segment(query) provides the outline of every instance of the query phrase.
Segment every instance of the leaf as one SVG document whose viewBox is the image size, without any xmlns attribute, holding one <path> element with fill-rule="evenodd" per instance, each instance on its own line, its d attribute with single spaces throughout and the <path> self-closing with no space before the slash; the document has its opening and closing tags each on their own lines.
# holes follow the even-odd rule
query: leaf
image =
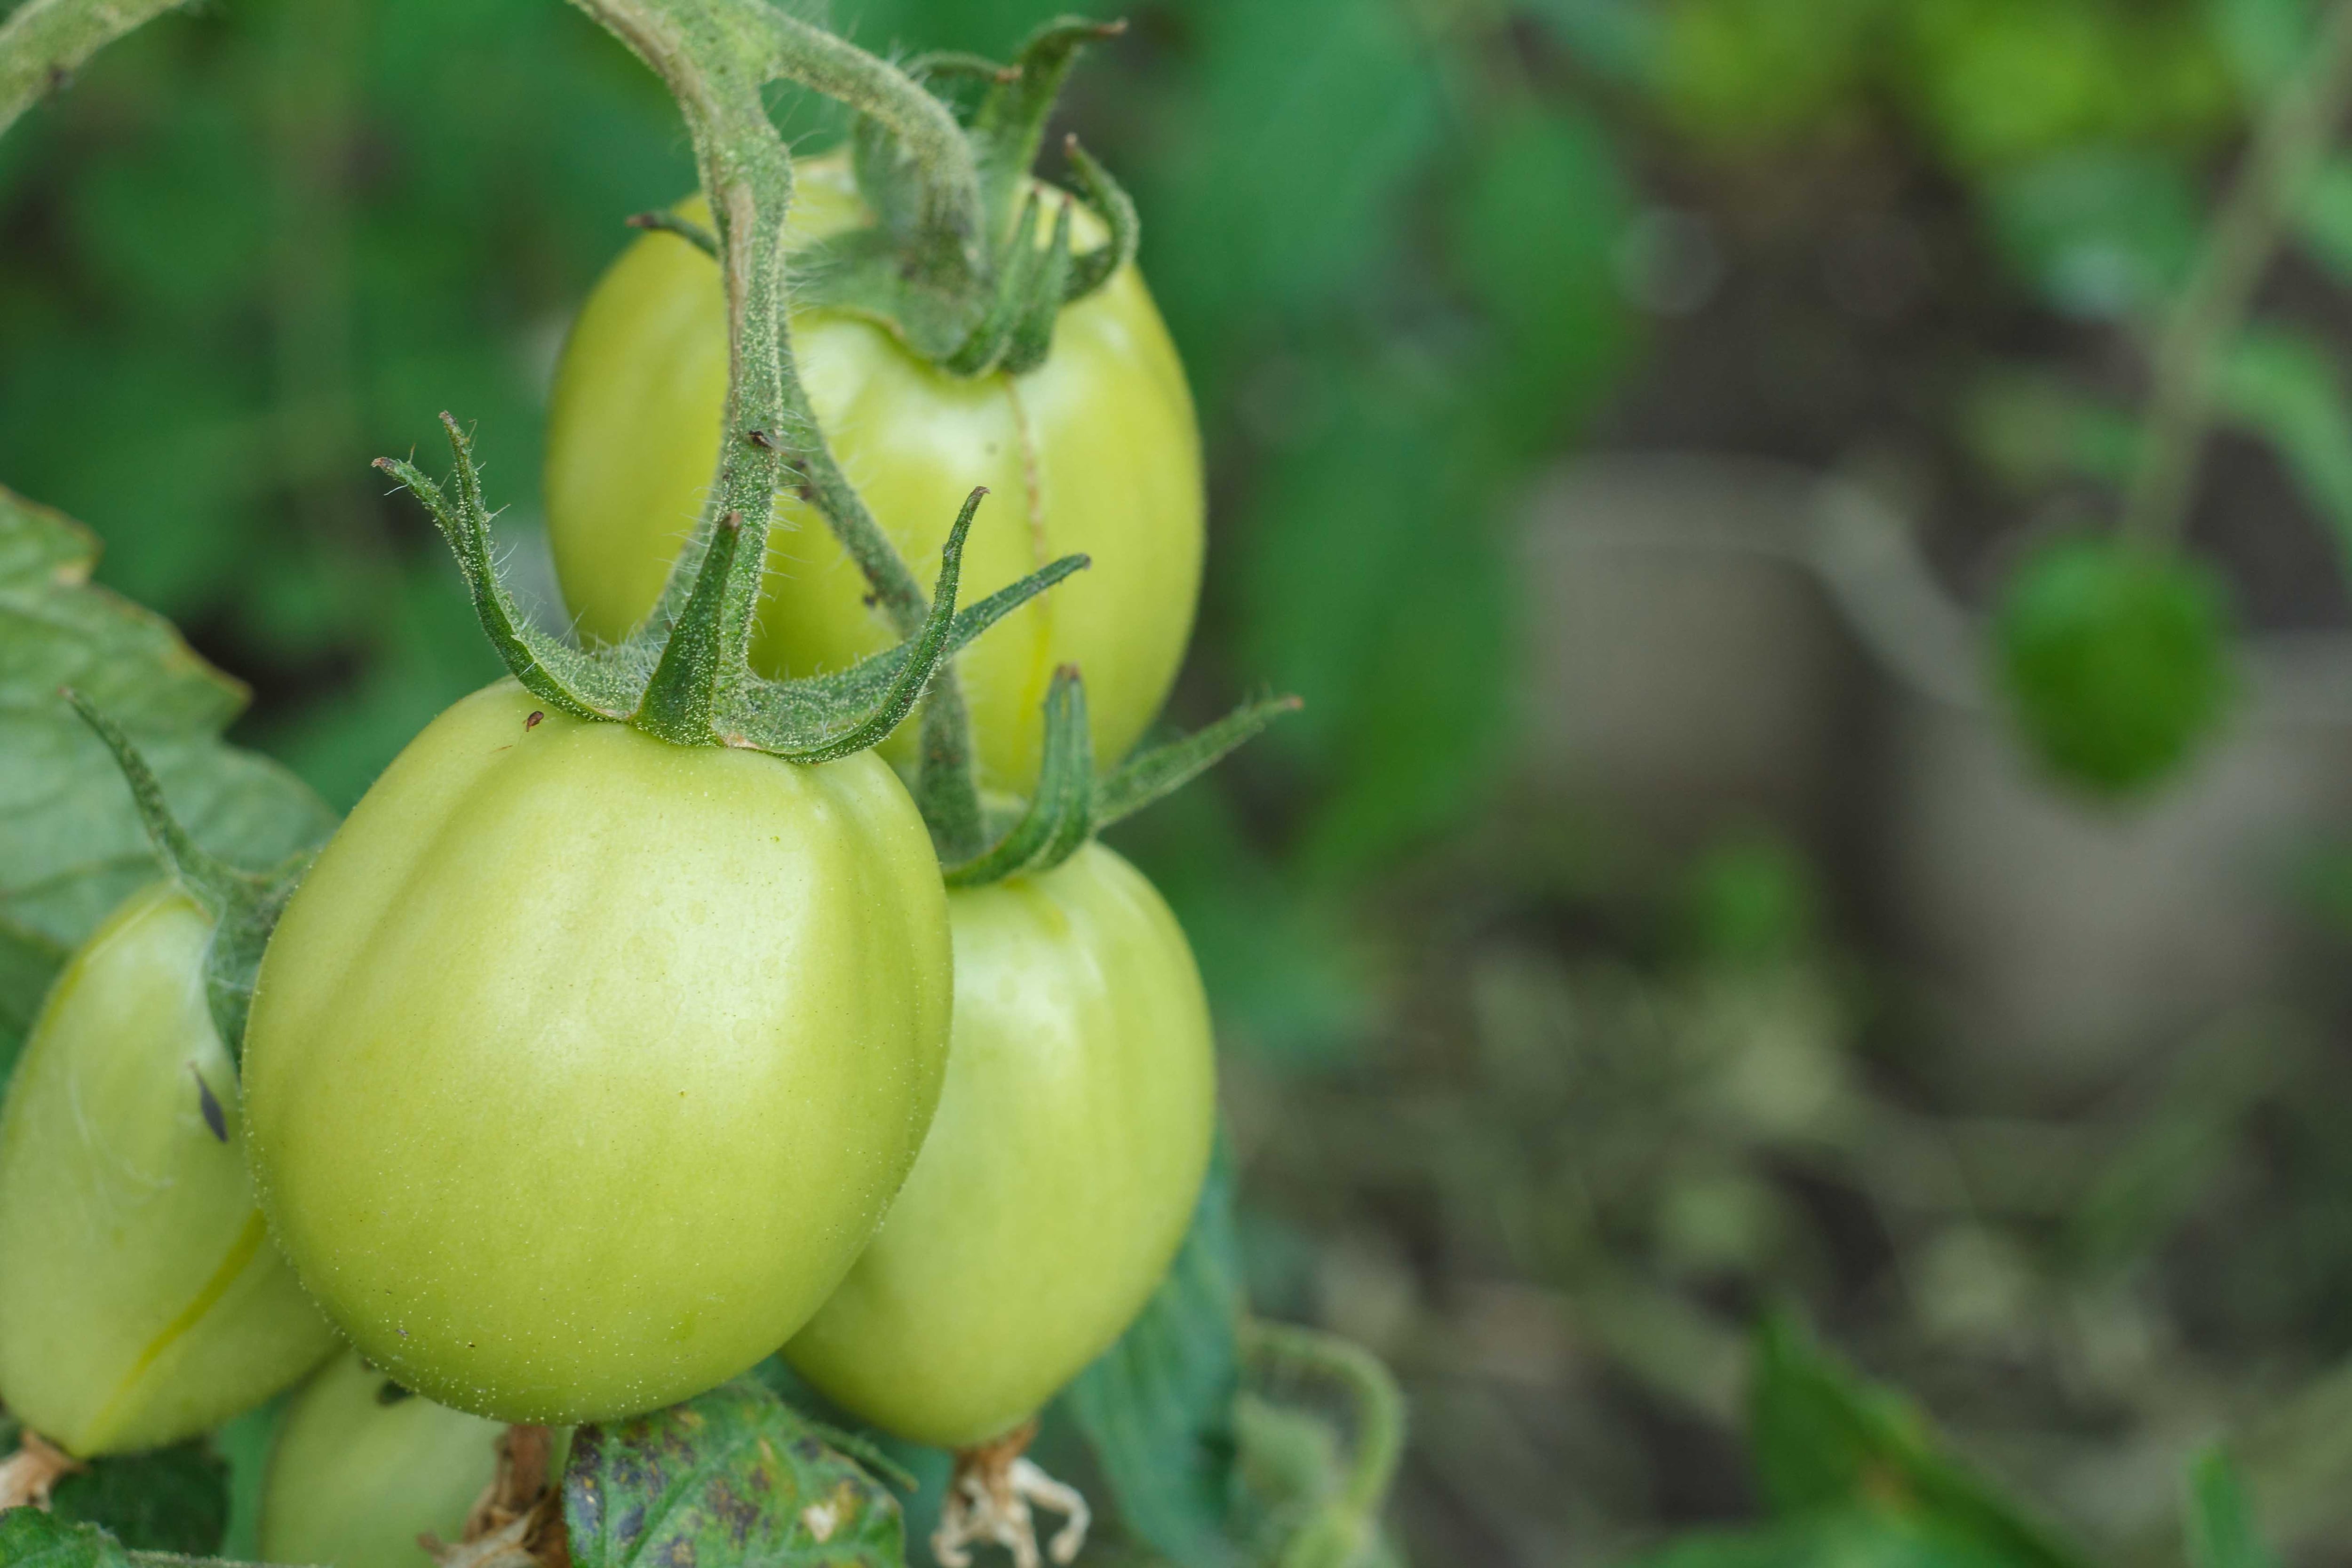
<svg viewBox="0 0 2352 1568">
<path fill-rule="evenodd" d="M 1456 271 L 1487 317 L 1500 352 L 1481 387 L 1486 420 L 1536 454 L 1549 450 L 1566 424 L 1614 381 L 1632 344 L 1631 323 L 1619 278 L 1618 254 L 1631 213 L 1631 198 L 1616 151 L 1601 123 L 1587 116 L 1528 110 L 1504 115 L 1484 136 L 1450 205 L 1448 242 Z"/>
<path fill-rule="evenodd" d="M 130 1557 L 121 1544 L 96 1525 L 71 1522 L 33 1508 L 18 1507 L 0 1514 L 0 1568 L 129 1568 Z"/>
<path fill-rule="evenodd" d="M 1120 1516 L 1133 1532 L 1185 1568 L 1231 1563 L 1236 1554 L 1227 1533 L 1234 1460 L 1234 1403 L 1240 1385 L 1239 1321 L 1244 1305 L 1234 1210 L 1234 1179 L 1229 1152 L 1221 1138 L 1190 1230 L 1169 1272 L 1134 1325 L 1066 1390 L 1061 1402 L 1087 1438 L 1113 1491 Z"/>
<path fill-rule="evenodd" d="M 1775 1514 L 1794 1519 L 1858 1510 L 1905 1520 L 1955 1549 L 1975 1548 L 1971 1558 L 2025 1568 L 2086 1568 L 2087 1558 L 1944 1451 L 1919 1411 L 1895 1391 L 1868 1383 L 1820 1350 L 1789 1317 L 1776 1313 L 1760 1325 L 1752 1401 L 1752 1445 L 1762 1491 Z M 1886 1561 L 1948 1561 L 1940 1557 Z"/>
<path fill-rule="evenodd" d="M 91 534 L 65 517 L 0 489 L 0 922 L 68 952 L 129 892 L 162 876 L 114 760 L 57 692 L 70 683 L 131 732 L 158 773 L 175 812 L 205 847 L 238 866 L 268 868 L 325 837 L 334 818 L 306 787 L 276 763 L 222 743 L 219 732 L 245 706 L 244 689 L 199 658 L 164 620 L 88 582 L 100 548 Z M 0 1018 L 27 1016 L 40 997 L 25 987 L 39 977 L 22 941 L 16 961 L 0 965 L 0 980 L 8 984 Z"/>
<path fill-rule="evenodd" d="M 2277 1561 L 2258 1535 L 2251 1509 L 2237 1470 L 2225 1452 L 2217 1448 L 2200 1456 L 2190 1469 L 2187 1536 L 2189 1560 L 2194 1568 L 2277 1568 Z"/>
<path fill-rule="evenodd" d="M 2299 334 L 2257 328 L 2245 333 L 2229 351 L 2220 368 L 2217 397 L 2233 422 L 2266 441 L 2280 457 L 2305 499 L 2333 530 L 2340 557 L 2352 567 L 2352 408 L 2335 359 L 2316 343 Z"/>
<path fill-rule="evenodd" d="M 904 1521 L 898 1501 L 879 1481 L 824 1444 L 811 1425 L 761 1383 L 741 1378 L 685 1404 L 615 1425 L 582 1427 L 575 1436 L 562 1487 L 574 1568 L 631 1568 L 691 1563 L 701 1568 L 757 1564 L 763 1568 L 903 1568 Z"/>
<path fill-rule="evenodd" d="M 2352 159 L 2338 157 L 2325 162 L 2307 190 L 2297 216 L 2299 237 L 2306 252 L 2331 274 L 2339 284 L 2352 282 Z"/>
<path fill-rule="evenodd" d="M 53 1492 L 52 1508 L 58 1518 L 103 1526 L 128 1548 L 192 1556 L 210 1555 L 221 1550 L 228 1520 L 228 1467 L 202 1438 L 163 1450 L 99 1458 L 87 1469 L 60 1479 Z"/>
<path fill-rule="evenodd" d="M 2201 222 L 2195 191 L 2178 160 L 2147 151 L 2120 148 L 2076 148 L 2052 154 L 1995 178 L 1986 188 L 1992 230 L 2011 268 L 2056 310 L 2084 320 L 2112 320 L 2155 309 L 2185 279 L 2195 254 Z"/>
</svg>

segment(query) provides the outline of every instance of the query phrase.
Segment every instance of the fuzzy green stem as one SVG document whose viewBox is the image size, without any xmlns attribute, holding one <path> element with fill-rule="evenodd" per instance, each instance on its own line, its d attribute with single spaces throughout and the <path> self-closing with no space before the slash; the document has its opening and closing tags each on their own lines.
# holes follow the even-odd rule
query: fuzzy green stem
<svg viewBox="0 0 2352 1568">
<path fill-rule="evenodd" d="M 187 0 L 25 0 L 0 26 L 0 134 L 5 132 L 32 105 L 64 87 L 90 57 L 110 42 L 155 16 L 185 4 Z"/>
<path fill-rule="evenodd" d="M 929 221 L 952 236 L 968 258 L 976 252 L 981 226 L 979 179 L 971 148 L 950 110 L 906 73 L 759 0 L 572 0 L 625 42 L 667 82 L 686 117 L 716 226 L 731 341 L 727 440 L 709 513 L 673 573 L 652 625 L 665 628 L 685 611 L 716 519 L 732 510 L 744 530 L 730 579 L 729 609 L 747 629 L 764 562 L 775 487 L 786 483 L 824 517 L 902 638 L 919 636 L 929 609 L 927 595 L 837 463 L 799 377 L 786 310 L 782 220 L 793 193 L 790 158 L 765 111 L 759 89 L 770 79 L 787 79 L 847 101 L 892 131 L 924 175 Z M 934 676 L 925 713 L 925 797 L 944 803 L 951 819 L 965 799 L 977 820 L 968 721 L 951 665 Z"/>
<path fill-rule="evenodd" d="M 2186 528 L 2212 404 L 2216 362 L 2237 332 L 2279 245 L 2287 218 L 2324 158 L 2352 99 L 2352 0 L 2338 0 L 2326 14 L 2305 72 L 2281 93 L 2259 123 L 2185 295 L 2175 308 L 2156 350 L 2151 396 L 2137 465 L 2127 490 L 2118 531 L 2125 539 L 2149 550 L 2170 548 Z"/>
</svg>

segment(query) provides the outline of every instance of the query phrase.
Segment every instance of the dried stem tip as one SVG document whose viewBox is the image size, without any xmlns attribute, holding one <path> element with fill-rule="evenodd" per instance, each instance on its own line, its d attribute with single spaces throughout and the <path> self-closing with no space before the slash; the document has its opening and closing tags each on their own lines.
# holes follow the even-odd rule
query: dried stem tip
<svg viewBox="0 0 2352 1568">
<path fill-rule="evenodd" d="M 1050 1557 L 1057 1564 L 1071 1564 L 1083 1546 L 1091 1515 L 1083 1496 L 1023 1456 L 1037 1430 L 1034 1419 L 992 1442 L 958 1452 L 940 1525 L 932 1539 L 933 1552 L 944 1568 L 969 1568 L 971 1542 L 1001 1545 L 1012 1554 L 1016 1568 L 1042 1568 L 1032 1512 L 1033 1502 L 1065 1517 L 1066 1522 L 1050 1542 Z"/>
</svg>

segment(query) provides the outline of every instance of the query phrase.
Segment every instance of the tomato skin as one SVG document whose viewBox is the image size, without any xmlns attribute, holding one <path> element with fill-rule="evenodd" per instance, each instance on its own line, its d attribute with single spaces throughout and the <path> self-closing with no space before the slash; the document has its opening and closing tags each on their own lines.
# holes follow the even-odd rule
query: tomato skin
<svg viewBox="0 0 2352 1568">
<path fill-rule="evenodd" d="M 278 1426 L 265 1474 L 257 1540 L 265 1562 L 331 1565 L 335 1568 L 414 1568 L 422 1558 L 417 1537 L 427 1531 L 447 1542 L 459 1541 L 469 1510 L 494 1478 L 502 1425 L 412 1396 L 388 1404 L 378 1396 L 389 1380 L 348 1351 L 320 1369 L 289 1403 Z"/>
<path fill-rule="evenodd" d="M 360 1351 L 405 1387 L 475 1415 L 554 1424 L 617 1417 L 687 1398 L 755 1363 L 798 1328 L 848 1268 L 914 1160 L 938 1094 L 947 1042 L 951 973 L 943 894 L 928 835 L 898 779 L 870 753 L 809 769 L 749 752 L 671 746 L 622 725 L 571 720 L 503 681 L 453 706 L 401 753 L 320 855 L 280 921 L 260 971 L 245 1058 L 253 1165 L 270 1226 L 307 1286 Z"/>
<path fill-rule="evenodd" d="M 925 584 L 952 520 L 972 485 L 991 487 L 966 545 L 963 590 L 968 603 L 1071 551 L 1090 553 L 1092 567 L 1017 612 L 959 658 L 984 785 L 1023 794 L 1034 783 L 1042 736 L 1041 704 L 1057 666 L 1076 662 L 1087 671 L 1095 754 L 1107 766 L 1129 752 L 1161 706 L 1188 642 L 1202 570 L 1205 502 L 1197 424 L 1180 361 L 1139 274 L 1130 267 L 1061 313 L 1050 358 L 1028 374 L 954 379 L 913 356 L 881 324 L 833 311 L 800 311 L 792 322 L 802 377 L 837 458 Z M 724 305 L 717 264 L 674 236 L 646 235 L 625 250 L 584 304 L 563 353 L 551 406 L 545 490 L 550 537 L 565 600 L 584 633 L 611 641 L 623 637 L 655 603 L 671 560 L 698 515 L 715 469 L 728 363 Z M 780 677 L 838 669 L 898 640 L 884 616 L 865 604 L 866 583 L 812 507 L 781 496 L 753 660 Z M 836 156 L 801 162 L 791 239 L 802 245 L 867 220 L 845 162 Z M 1073 228 L 1082 247 L 1102 235 L 1082 208 Z M 894 760 L 912 757 L 911 725 L 890 742 Z M 698 201 L 680 209 L 707 223 Z"/>
<path fill-rule="evenodd" d="M 882 1227 L 839 1289 L 783 1352 L 796 1370 L 846 1411 L 898 1436 L 947 1447 L 971 1447 L 1016 1426 L 1118 1337 L 1149 1299 L 1181 1241 L 1205 1174 L 1214 1127 L 1214 1058 L 1208 1009 L 1190 949 L 1168 906 L 1139 873 L 1111 850 L 1093 844 L 1051 872 L 950 895 L 956 960 L 954 1034 L 944 1091 L 921 1155 Z"/>
<path fill-rule="evenodd" d="M 236 1072 L 210 1018 L 202 975 L 211 919 L 176 886 L 160 883 L 133 895 L 92 935 L 56 982 L 17 1066 L 0 1123 L 0 1398 L 30 1426 L 81 1458 L 170 1445 L 258 1403 L 331 1353 L 335 1335 L 268 1240 L 247 1179 Z M 211 1090 L 227 1138 L 212 1132 L 196 1083 Z"/>
</svg>

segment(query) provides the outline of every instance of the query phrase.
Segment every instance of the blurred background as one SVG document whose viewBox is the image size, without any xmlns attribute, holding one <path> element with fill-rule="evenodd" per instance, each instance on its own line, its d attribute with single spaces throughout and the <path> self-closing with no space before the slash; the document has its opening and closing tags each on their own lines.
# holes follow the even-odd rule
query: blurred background
<svg viewBox="0 0 2352 1568">
<path fill-rule="evenodd" d="M 2352 312 L 2352 157 L 2315 182 L 2217 379 L 2219 416 L 2188 544 L 2225 583 L 2238 631 L 2230 718 L 2183 768 L 2120 803 L 2057 780 L 2019 742 L 1987 672 L 1986 609 L 2021 552 L 2108 517 L 2137 452 L 2151 331 L 2185 280 L 2252 123 L 2308 54 L 2315 6 L 2294 0 L 1142 0 L 1076 75 L 1064 114 L 1139 196 L 1145 269 L 1190 366 L 1213 468 L 1211 578 L 1199 641 L 1169 717 L 1189 728 L 1265 685 L 1304 695 L 1304 714 L 1116 839 L 1170 892 L 1195 942 L 1217 1005 L 1255 1302 L 1360 1339 L 1398 1369 L 1415 1417 L 1393 1522 L 1422 1563 L 1610 1563 L 1759 1514 L 1742 1409 L 1750 1324 L 1779 1302 L 1929 1412 L 1966 1458 L 2105 1562 L 2177 1562 L 2182 1463 L 2230 1434 L 2270 1532 L 2296 1563 L 2352 1563 L 2352 408 L 2340 367 Z M 440 542 L 365 465 L 433 442 L 438 409 L 473 419 L 519 573 L 549 593 L 535 502 L 546 384 L 571 313 L 642 211 L 692 184 L 683 132 L 651 77 L 553 0 L 229 0 L 122 42 L 0 146 L 0 476 L 108 541 L 102 580 L 170 616 L 257 696 L 236 738 L 285 759 L 341 809 L 439 708 L 498 673 Z M 1057 5 L 1013 0 L 842 0 L 827 19 L 867 47 L 1005 52 Z M 840 132 L 822 106 L 780 98 L 777 113 L 814 150 Z"/>
</svg>

